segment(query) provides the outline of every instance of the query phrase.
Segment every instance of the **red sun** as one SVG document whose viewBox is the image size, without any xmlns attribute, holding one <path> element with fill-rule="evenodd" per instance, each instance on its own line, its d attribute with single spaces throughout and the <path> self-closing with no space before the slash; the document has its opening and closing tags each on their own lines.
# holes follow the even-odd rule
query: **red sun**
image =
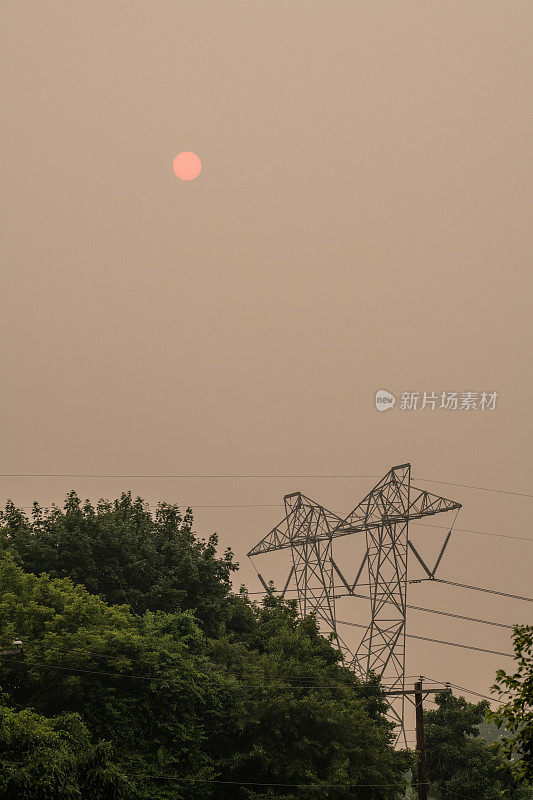
<svg viewBox="0 0 533 800">
<path fill-rule="evenodd" d="M 185 151 L 180 153 L 174 158 L 173 165 L 173 169 L 174 173 L 179 179 L 187 181 L 194 180 L 200 174 L 202 167 L 202 163 L 199 157 L 193 152 Z"/>
</svg>

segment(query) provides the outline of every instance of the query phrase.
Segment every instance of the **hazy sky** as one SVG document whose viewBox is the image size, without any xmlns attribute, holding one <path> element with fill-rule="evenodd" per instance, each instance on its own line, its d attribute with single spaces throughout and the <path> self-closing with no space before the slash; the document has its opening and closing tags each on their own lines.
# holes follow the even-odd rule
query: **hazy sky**
<svg viewBox="0 0 533 800">
<path fill-rule="evenodd" d="M 4 218 L 2 340 L 2 473 L 54 473 L 232 475 L 382 475 L 392 465 L 412 461 L 414 474 L 424 478 L 531 493 L 531 299 L 533 108 L 533 7 L 529 0 L 428 0 L 183 2 L 13 0 L 2 3 L 2 53 Z M 375 481 L 371 479 L 299 478 L 168 479 L 2 478 L 1 495 L 20 503 L 60 501 L 70 487 L 93 499 L 129 488 L 147 498 L 203 505 L 262 504 L 268 507 L 196 509 L 197 529 L 203 536 L 215 528 L 240 559 L 282 516 L 277 504 L 284 492 L 300 489 L 338 512 L 350 510 Z M 441 568 L 445 577 L 528 595 L 533 543 L 458 533 Z M 530 538 L 531 498 L 425 484 L 465 504 L 457 526 Z M 408 669 L 486 690 L 503 659 L 414 641 L 410 645 Z M 374 394 L 380 388 L 402 391 L 498 391 L 495 411 L 375 411 Z M 507 622 L 531 621 L 530 605 L 421 584 L 411 590 L 411 602 Z M 413 612 L 409 631 L 509 651 L 507 631 Z M 172 160 L 182 149 L 197 152 L 205 166 L 198 180 L 181 183 L 172 172 Z M 282 569 L 264 557 L 262 572 L 279 580 Z M 418 533 L 434 548 L 438 531 L 426 528 Z M 243 563 L 242 578 L 257 590 L 252 568 Z"/>
</svg>

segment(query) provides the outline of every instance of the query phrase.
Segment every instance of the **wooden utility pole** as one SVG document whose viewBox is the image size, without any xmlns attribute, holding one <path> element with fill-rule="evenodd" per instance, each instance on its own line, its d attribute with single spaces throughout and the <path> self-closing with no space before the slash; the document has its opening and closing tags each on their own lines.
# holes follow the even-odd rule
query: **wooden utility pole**
<svg viewBox="0 0 533 800">
<path fill-rule="evenodd" d="M 427 790 L 428 786 L 427 779 L 425 751 L 424 723 L 423 716 L 423 704 L 422 681 L 421 679 L 414 684 L 415 713 L 416 713 L 416 739 L 418 755 L 418 794 L 419 800 L 427 800 Z"/>
<path fill-rule="evenodd" d="M 382 692 L 385 696 L 402 694 L 407 698 L 411 700 L 411 696 L 414 696 L 412 700 L 415 706 L 416 720 L 416 733 L 418 757 L 418 764 L 417 787 L 419 800 L 427 800 L 428 794 L 428 786 L 426 766 L 425 751 L 424 725 L 423 718 L 423 698 L 429 694 L 437 694 L 449 690 L 448 686 L 429 689 L 423 689 L 423 676 L 414 684 L 414 689 L 410 690 L 395 690 Z"/>
</svg>

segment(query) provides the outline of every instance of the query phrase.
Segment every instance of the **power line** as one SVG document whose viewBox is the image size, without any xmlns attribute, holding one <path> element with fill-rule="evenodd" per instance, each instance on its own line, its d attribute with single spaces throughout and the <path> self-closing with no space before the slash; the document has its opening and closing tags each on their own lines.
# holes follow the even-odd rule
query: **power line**
<svg viewBox="0 0 533 800">
<path fill-rule="evenodd" d="M 167 774 L 139 773 L 133 773 L 125 772 L 123 774 L 131 778 L 145 778 L 157 780 L 166 780 L 179 783 L 183 782 L 222 785 L 256 786 L 269 787 L 316 788 L 350 788 L 405 787 L 405 782 L 387 783 L 368 783 L 362 784 L 350 782 L 344 783 L 292 783 L 260 782 L 229 780 L 225 780 L 206 778 L 199 778 L 184 776 L 174 776 Z M 0 759 L 0 763 L 7 765 L 20 764 L 24 762 Z"/>
<path fill-rule="evenodd" d="M 98 653 L 93 650 L 79 648 L 59 649 L 63 654 L 78 653 L 83 653 L 98 658 L 109 658 L 114 656 L 112 655 L 125 656 L 121 653 L 116 654 L 110 653 Z M 209 676 L 226 677 L 230 676 L 245 677 L 245 671 L 242 667 L 241 670 L 229 670 L 225 672 L 221 670 L 214 670 L 210 672 L 200 673 L 204 676 Z M 319 680 L 321 676 L 313 675 L 298 675 L 278 674 L 273 677 L 273 680 L 285 679 L 290 680 Z M 177 669 L 180 665 L 173 663 L 160 663 L 152 665 L 158 668 L 162 668 Z M 353 687 L 353 684 L 339 682 L 332 684 L 316 684 L 327 688 L 341 686 Z M 127 655 L 128 661 L 146 666 L 151 666 L 146 660 L 141 659 L 137 659 Z M 346 676 L 344 672 L 336 676 L 330 676 L 330 680 L 336 677 L 340 679 Z M 413 679 L 418 675 L 405 675 L 406 680 Z M 266 683 L 254 685 L 266 686 L 271 685 Z M 380 681 L 380 686 L 386 686 L 386 684 Z M 306 682 L 302 687 L 309 686 Z M 349 675 L 355 675 L 351 671 Z M 290 684 L 291 687 L 296 684 Z"/>
<path fill-rule="evenodd" d="M 336 783 L 319 782 L 315 783 L 292 783 L 225 780 L 206 778 L 199 778 L 180 776 L 174 776 L 167 774 L 141 773 L 122 773 L 130 778 L 141 778 L 155 780 L 164 780 L 176 783 L 199 783 L 213 785 L 224 785 L 245 786 L 291 788 L 398 788 L 405 789 L 406 781 L 391 783 L 356 783 L 352 782 Z M 8 766 L 23 763 L 19 761 L 10 761 L 1 759 L 0 763 Z M 456 796 L 468 800 L 474 799 L 455 792 L 450 792 Z M 446 792 L 451 791 L 441 786 L 442 790 Z"/>
<path fill-rule="evenodd" d="M 432 580 L 436 582 L 453 586 L 460 588 L 468 589 L 487 593 L 528 602 L 533 602 L 533 598 L 515 595 L 495 590 L 468 585 L 443 579 L 433 578 Z"/>
<path fill-rule="evenodd" d="M 405 788 L 405 782 L 387 783 L 370 783 L 362 784 L 349 782 L 343 783 L 328 783 L 324 782 L 316 783 L 288 783 L 266 782 L 236 781 L 226 781 L 214 779 L 182 778 L 166 775 L 156 775 L 149 773 L 124 773 L 131 777 L 144 777 L 181 782 L 192 782 L 214 784 L 248 786 L 278 787 L 283 788 L 373 788 L 396 787 Z"/>
<path fill-rule="evenodd" d="M 485 624 L 510 630 L 514 630 L 514 626 L 502 623 L 496 621 L 470 617 L 450 612 L 407 604 L 408 609 L 431 613 L 448 617 L 476 623 Z M 369 600 L 369 596 L 356 593 L 346 593 L 341 595 L 335 595 L 335 598 L 342 597 L 353 597 L 359 599 Z M 259 594 L 266 596 L 266 592 L 250 592 L 246 594 L 252 595 Z M 321 587 L 311 587 L 308 591 L 319 591 Z M 287 589 L 285 593 L 289 592 L 293 593 L 299 591 L 296 589 Z M 335 589 L 344 587 L 332 587 Z"/>
<path fill-rule="evenodd" d="M 470 797 L 456 792 L 456 791 L 449 789 L 439 784 L 438 787 L 440 790 L 453 795 L 462 799 L 463 800 L 472 800 L 474 799 Z"/>
<path fill-rule="evenodd" d="M 25 662 L 14 656 L 0 656 L 5 661 L 19 667 L 24 666 L 30 669 L 35 666 L 64 672 L 79 673 L 81 678 L 87 675 L 145 681 L 155 683 L 176 683 L 180 680 L 171 675 L 153 676 L 88 669 L 84 667 L 67 666 L 37 661 Z M 244 689 L 257 688 L 264 689 L 289 690 L 295 689 L 299 690 L 306 689 L 355 689 L 355 684 L 339 682 L 329 684 L 325 683 L 312 684 L 308 683 L 298 683 L 282 684 L 276 683 L 275 678 L 270 682 L 246 683 L 239 688 Z M 239 677 L 234 674 L 213 671 L 209 673 L 196 673 L 196 675 L 205 678 L 220 677 L 218 678 Z M 105 654 L 95 654 L 90 651 L 83 651 L 97 657 L 106 657 Z M 302 676 L 296 676 L 295 681 L 302 680 Z M 364 688 L 366 684 L 361 683 L 358 688 Z M 62 651 L 67 653 L 77 651 Z M 290 676 L 282 676 L 286 679 Z M 316 675 L 312 679 L 316 680 Z M 385 684 L 382 688 L 387 688 Z"/>
<path fill-rule="evenodd" d="M 211 475 L 203 474 L 190 475 L 182 474 L 107 474 L 85 473 L 8 473 L 0 474 L 1 478 L 52 478 L 107 479 L 295 479 L 299 478 L 308 479 L 372 479 L 382 477 L 378 475 L 321 474 L 289 474 L 281 475 L 265 474 L 261 475 L 245 474 L 215 474 Z M 502 494 L 533 498 L 532 494 L 466 484 L 442 481 L 419 477 L 415 480 L 445 485 Z"/>
<path fill-rule="evenodd" d="M 509 535 L 507 535 L 491 532 L 482 531 L 474 529 L 453 528 L 453 532 L 454 534 L 458 532 L 476 535 L 482 535 L 500 538 L 513 539 L 533 543 L 533 538 L 529 537 L 524 537 Z M 424 523 L 414 522 L 413 525 L 418 525 L 444 530 L 448 530 L 448 526 L 442 526 L 429 523 Z"/>
<path fill-rule="evenodd" d="M 533 498 L 533 494 L 524 493 L 479 486 L 448 482 L 416 477 L 414 480 L 419 480 L 424 482 L 435 483 L 442 485 L 445 485 L 470 489 L 495 493 L 532 498 Z"/>
<path fill-rule="evenodd" d="M 334 595 L 335 598 L 347 596 L 357 597 L 361 598 L 368 599 L 368 596 L 356 594 L 348 591 L 346 594 L 338 594 Z M 421 579 L 412 579 L 407 582 L 409 583 L 418 583 L 432 580 L 429 578 L 423 578 Z M 247 592 L 248 595 L 264 595 L 268 594 L 264 591 Z M 373 586 L 373 583 L 357 583 L 357 587 L 364 587 Z M 342 584 L 331 586 L 332 590 L 341 589 L 346 587 Z M 320 591 L 322 587 L 308 587 L 308 591 Z M 287 589 L 285 593 L 291 592 L 298 592 L 297 588 L 293 589 Z"/>
<path fill-rule="evenodd" d="M 466 621 L 489 625 L 511 630 L 514 630 L 514 626 L 505 624 L 490 620 L 479 619 L 444 611 L 411 605 L 407 605 L 407 608 L 414 610 L 431 613 L 461 620 Z"/>
<path fill-rule="evenodd" d="M 142 680 L 157 683 L 171 683 L 177 680 L 170 675 L 164 676 L 152 676 L 95 670 L 82 667 L 74 667 L 35 661 L 29 663 L 12 656 L 0 656 L 4 661 L 8 661 L 17 666 L 25 666 L 29 668 L 36 666 L 63 671 L 100 676 L 105 677 L 122 678 L 133 680 Z M 242 688 L 294 689 L 319 688 L 326 689 L 349 688 L 355 688 L 355 684 L 339 682 L 329 684 L 325 683 L 312 684 L 306 683 L 295 683 L 280 685 L 275 682 L 277 678 L 285 678 L 290 680 L 290 676 L 284 675 L 273 678 L 272 682 L 248 683 Z M 240 677 L 234 673 L 213 671 L 208 673 L 196 673 L 202 677 Z M 78 648 L 74 648 L 70 650 L 64 650 L 63 653 L 81 652 L 96 657 L 109 658 L 111 654 L 100 654 Z M 426 678 L 435 683 L 447 683 L 455 688 L 460 689 L 496 702 L 494 699 L 451 683 Z M 173 667 L 177 669 L 179 665 L 159 664 L 158 667 Z M 133 659 L 128 656 L 128 660 L 149 665 L 138 659 Z M 302 681 L 305 676 L 295 676 L 294 681 Z M 309 676 L 309 680 L 316 680 L 318 676 Z M 386 688 L 386 684 L 380 684 L 380 687 Z M 365 684 L 360 684 L 358 688 L 364 687 Z M 405 676 L 413 678 L 417 676 Z"/>
<path fill-rule="evenodd" d="M 281 475 L 265 474 L 261 475 L 245 474 L 236 475 L 226 474 L 216 474 L 212 475 L 200 474 L 108 474 L 44 473 L 21 473 L 17 474 L 0 474 L 0 477 L 7 478 L 87 478 L 120 479 L 148 478 L 161 479 L 295 479 L 299 478 L 308 479 L 335 479 L 339 478 L 362 479 L 381 477 L 377 475 L 330 475 L 322 474 L 315 475 L 291 474 Z"/>
<path fill-rule="evenodd" d="M 30 668 L 34 665 L 62 671 L 72 671 L 107 677 L 116 677 L 157 682 L 172 682 L 172 675 L 154 676 L 125 673 L 111 672 L 100 670 L 94 670 L 83 667 L 66 666 L 37 661 L 25 662 L 14 656 L 0 656 L 5 661 L 11 661 L 16 665 Z M 324 683 L 315 684 L 303 683 L 293 683 L 280 686 L 274 682 L 279 678 L 292 679 L 287 675 L 273 677 L 272 682 L 248 683 L 247 686 L 266 688 L 278 688 L 282 689 L 301 688 L 354 688 L 353 684 L 340 681 L 328 684 Z M 114 654 L 105 654 L 79 648 L 74 648 L 60 651 L 66 654 L 79 652 L 98 658 L 112 658 Z M 202 677 L 239 677 L 238 673 L 215 671 L 196 674 Z M 318 680 L 319 676 L 294 676 L 294 680 Z M 129 661 L 149 666 L 148 662 L 126 656 Z M 156 667 L 161 667 L 178 669 L 179 665 L 175 664 L 157 664 Z"/>
<path fill-rule="evenodd" d="M 277 685 L 273 682 L 280 679 L 304 681 L 318 680 L 318 675 L 298 675 L 294 676 L 281 674 L 274 676 L 271 683 L 255 683 L 246 685 L 255 687 L 289 689 L 323 688 L 328 689 L 335 688 L 355 688 L 355 684 L 339 682 L 329 684 L 325 683 L 312 684 L 308 683 L 293 683 L 282 686 Z M 100 670 L 91 670 L 81 667 L 69 667 L 41 662 L 24 663 L 10 656 L 1 656 L 7 660 L 19 666 L 23 665 L 30 667 L 34 664 L 60 670 L 82 672 L 109 677 L 129 678 L 152 681 L 162 681 L 167 682 L 170 676 L 130 675 L 126 673 L 109 672 Z M 424 679 L 432 683 L 443 684 L 494 702 L 499 702 L 494 698 L 448 681 L 437 680 L 426 675 Z M 62 653 L 83 653 L 94 658 L 109 658 L 118 654 L 100 653 L 78 647 L 74 647 L 67 650 L 63 649 Z M 204 677 L 238 677 L 242 679 L 247 677 L 240 672 L 236 671 L 223 672 L 214 670 L 213 672 L 197 673 Z M 159 668 L 179 668 L 177 664 L 162 663 L 155 665 Z M 146 661 L 126 656 L 128 661 L 149 666 Z M 419 677 L 416 675 L 405 675 L 406 680 Z M 379 682 L 379 688 L 387 688 L 387 683 Z M 366 684 L 358 684 L 357 688 L 360 688 Z"/>
<path fill-rule="evenodd" d="M 35 666 L 39 666 L 48 669 L 94 675 L 116 678 L 122 678 L 134 680 L 142 680 L 152 682 L 169 682 L 169 678 L 154 676 L 145 676 L 133 674 L 109 672 L 99 670 L 95 670 L 79 667 L 71 667 L 54 664 L 49 664 L 45 662 L 32 661 L 31 663 L 21 661 L 16 657 L 8 657 L 0 656 L 1 659 L 12 661 L 15 666 L 24 666 L 28 668 Z"/>
<path fill-rule="evenodd" d="M 419 635 L 405 633 L 406 637 L 412 638 L 425 641 L 477 651 L 502 656 L 511 658 L 515 658 L 513 654 L 481 648 L 474 646 L 453 642 L 431 638 Z M 337 620 L 337 624 L 341 624 L 365 629 L 369 626 L 363 624 L 339 620 Z"/>
<path fill-rule="evenodd" d="M 451 687 L 468 693 L 496 703 L 499 702 L 493 697 L 491 697 L 465 687 L 450 683 L 449 681 L 444 681 L 442 682 L 431 678 L 426 675 L 424 679 L 436 684 L 443 683 Z"/>
</svg>

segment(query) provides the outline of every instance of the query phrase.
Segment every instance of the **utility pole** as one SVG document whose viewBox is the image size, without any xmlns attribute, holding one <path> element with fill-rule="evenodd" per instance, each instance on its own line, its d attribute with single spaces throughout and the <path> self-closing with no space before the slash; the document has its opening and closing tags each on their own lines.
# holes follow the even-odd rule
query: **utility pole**
<svg viewBox="0 0 533 800">
<path fill-rule="evenodd" d="M 419 680 L 414 683 L 414 689 L 390 690 L 382 692 L 386 696 L 395 696 L 402 695 L 415 704 L 416 723 L 416 733 L 418 757 L 418 763 L 417 786 L 419 800 L 427 800 L 428 796 L 428 786 L 426 766 L 425 751 L 424 725 L 423 718 L 423 699 L 429 694 L 438 694 L 449 690 L 449 686 L 427 689 L 423 689 L 423 676 L 420 676 Z"/>
<path fill-rule="evenodd" d="M 427 780 L 425 749 L 424 724 L 423 715 L 423 697 L 422 688 L 423 682 L 421 677 L 419 681 L 415 682 L 414 687 L 415 710 L 416 716 L 416 740 L 418 755 L 418 794 L 419 800 L 427 800 L 427 789 L 428 785 Z"/>
</svg>

